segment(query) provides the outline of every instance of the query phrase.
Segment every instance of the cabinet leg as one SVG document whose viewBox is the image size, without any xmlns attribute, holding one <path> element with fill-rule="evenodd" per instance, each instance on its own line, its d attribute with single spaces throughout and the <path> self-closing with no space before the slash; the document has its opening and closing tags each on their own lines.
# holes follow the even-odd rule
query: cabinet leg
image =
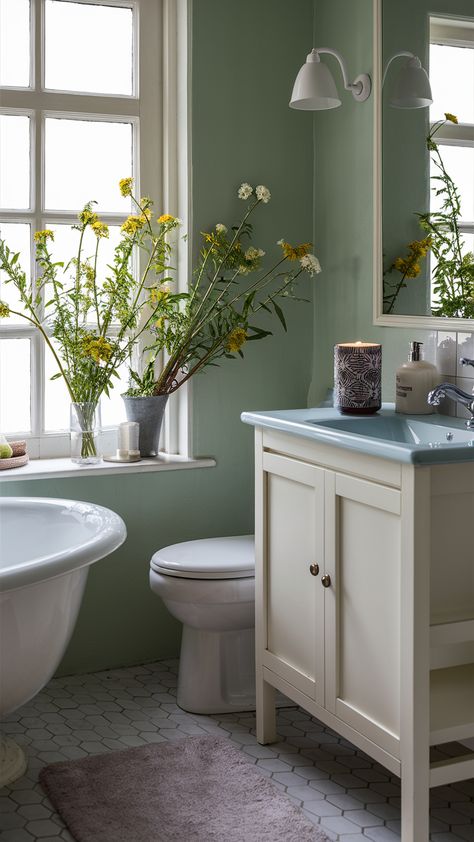
<svg viewBox="0 0 474 842">
<path fill-rule="evenodd" d="M 401 784 L 401 842 L 429 842 L 429 786 L 428 781 L 421 781 L 417 784 L 413 785 L 413 781 L 409 781 L 409 776 L 405 776 L 408 779 L 404 785 L 404 776 L 402 773 Z M 426 777 L 422 774 L 422 778 Z"/>
<path fill-rule="evenodd" d="M 257 741 L 261 744 L 267 744 L 277 741 L 276 726 L 275 688 L 259 677 L 257 677 L 256 688 L 256 731 Z"/>
</svg>

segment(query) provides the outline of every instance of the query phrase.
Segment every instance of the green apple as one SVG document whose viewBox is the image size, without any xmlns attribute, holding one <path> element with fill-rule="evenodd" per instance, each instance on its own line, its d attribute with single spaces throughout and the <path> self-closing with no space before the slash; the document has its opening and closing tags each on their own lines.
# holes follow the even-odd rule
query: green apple
<svg viewBox="0 0 474 842">
<path fill-rule="evenodd" d="M 13 452 L 12 448 L 11 448 L 10 444 L 6 443 L 2 443 L 4 444 L 0 444 L 0 459 L 7 458 L 11 457 Z"/>
</svg>

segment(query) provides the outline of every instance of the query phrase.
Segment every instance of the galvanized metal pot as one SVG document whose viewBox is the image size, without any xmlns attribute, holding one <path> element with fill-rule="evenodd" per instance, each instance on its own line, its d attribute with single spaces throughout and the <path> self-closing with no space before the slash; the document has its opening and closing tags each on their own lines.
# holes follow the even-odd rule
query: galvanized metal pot
<svg viewBox="0 0 474 842">
<path fill-rule="evenodd" d="M 168 395 L 136 397 L 123 396 L 127 418 L 130 421 L 135 421 L 139 423 L 139 445 L 140 455 L 144 457 L 157 456 L 159 451 L 159 444 L 161 429 L 164 413 L 168 399 Z"/>
</svg>

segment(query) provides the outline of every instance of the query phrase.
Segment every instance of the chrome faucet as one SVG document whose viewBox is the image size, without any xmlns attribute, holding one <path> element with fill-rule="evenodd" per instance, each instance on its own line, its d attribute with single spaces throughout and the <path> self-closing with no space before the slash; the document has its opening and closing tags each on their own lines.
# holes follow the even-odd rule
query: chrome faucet
<svg viewBox="0 0 474 842">
<path fill-rule="evenodd" d="M 444 383 L 439 385 L 429 393 L 427 400 L 430 405 L 435 406 L 439 405 L 443 397 L 448 397 L 465 406 L 471 414 L 471 418 L 465 421 L 467 429 L 474 429 L 474 395 L 466 393 L 456 385 L 449 383 Z"/>
</svg>

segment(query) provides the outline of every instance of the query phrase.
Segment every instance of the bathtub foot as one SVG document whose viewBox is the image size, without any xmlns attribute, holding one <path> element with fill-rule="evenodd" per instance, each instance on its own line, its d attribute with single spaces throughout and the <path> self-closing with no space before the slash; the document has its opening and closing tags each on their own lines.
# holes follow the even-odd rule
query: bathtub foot
<svg viewBox="0 0 474 842">
<path fill-rule="evenodd" d="M 0 736 L 0 787 L 6 786 L 20 777 L 25 773 L 27 766 L 27 762 L 25 754 L 23 750 L 19 745 L 9 738 L 4 738 Z"/>
</svg>

